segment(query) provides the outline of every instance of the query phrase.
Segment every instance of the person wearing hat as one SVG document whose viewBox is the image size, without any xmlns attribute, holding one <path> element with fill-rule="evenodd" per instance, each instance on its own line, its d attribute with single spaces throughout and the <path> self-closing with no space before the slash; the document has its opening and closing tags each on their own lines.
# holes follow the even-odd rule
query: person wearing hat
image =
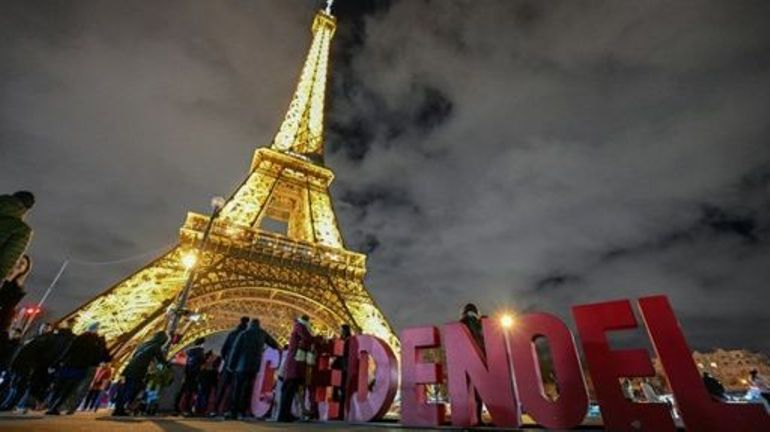
<svg viewBox="0 0 770 432">
<path fill-rule="evenodd" d="M 473 337 L 479 348 L 484 352 L 484 341 L 481 317 L 475 304 L 469 303 L 464 306 L 460 320 L 461 323 L 465 325 Z"/>
<path fill-rule="evenodd" d="M 60 405 L 77 389 L 79 385 L 86 377 L 88 369 L 110 360 L 105 340 L 102 336 L 98 335 L 99 323 L 95 322 L 88 326 L 84 333 L 77 335 L 61 357 L 56 363 L 57 375 L 47 415 L 58 415 Z"/>
<path fill-rule="evenodd" d="M 20 191 L 10 195 L 0 195 L 0 282 L 4 281 L 26 250 L 32 235 L 32 229 L 24 220 L 25 216 L 35 203 L 34 195 L 27 191 Z"/>
</svg>

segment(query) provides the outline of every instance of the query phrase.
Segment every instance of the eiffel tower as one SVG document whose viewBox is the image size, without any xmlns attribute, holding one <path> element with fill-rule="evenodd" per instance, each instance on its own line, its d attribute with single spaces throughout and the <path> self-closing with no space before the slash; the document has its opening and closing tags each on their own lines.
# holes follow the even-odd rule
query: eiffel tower
<svg viewBox="0 0 770 432">
<path fill-rule="evenodd" d="M 92 299 L 65 317 L 76 319 L 75 332 L 97 320 L 117 362 L 126 358 L 140 342 L 167 326 L 170 313 L 189 276 L 182 262 L 185 254 L 195 251 L 198 262 L 187 306 L 198 319 L 194 322 L 188 317 L 182 321 L 182 339 L 171 350 L 178 350 L 200 337 L 233 328 L 241 316 L 259 317 L 264 327 L 280 341 L 287 342 L 294 318 L 302 314 L 311 315 L 315 330 L 321 334 L 334 334 L 342 323 L 349 323 L 355 330 L 380 337 L 397 349 L 398 341 L 392 329 L 363 284 L 367 256 L 345 249 L 328 189 L 335 175 L 323 163 L 324 139 L 324 108 L 330 45 L 336 29 L 336 19 L 327 8 L 316 13 L 312 26 L 312 42 L 288 111 L 271 145 L 255 150 L 249 173 L 212 222 L 205 247 L 199 247 L 209 221 L 208 215 L 188 213 L 176 246 L 112 287 Z M 284 227 L 285 234 L 266 229 L 268 225 Z"/>
</svg>

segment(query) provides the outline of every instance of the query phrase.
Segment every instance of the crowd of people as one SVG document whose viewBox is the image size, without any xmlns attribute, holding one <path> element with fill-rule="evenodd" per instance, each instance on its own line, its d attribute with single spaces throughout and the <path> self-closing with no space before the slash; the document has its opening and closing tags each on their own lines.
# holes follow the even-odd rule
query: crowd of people
<svg viewBox="0 0 770 432">
<path fill-rule="evenodd" d="M 314 409 L 305 396 L 312 388 L 312 372 L 315 360 L 315 346 L 321 339 L 312 335 L 309 316 L 304 315 L 296 319 L 287 345 L 282 346 L 266 331 L 261 327 L 259 319 L 243 317 L 238 325 L 228 333 L 218 356 L 203 349 L 203 338 L 196 340 L 186 352 L 183 382 L 175 401 L 176 410 L 187 416 L 203 416 L 216 417 L 221 416 L 232 419 L 250 416 L 250 401 L 256 376 L 261 366 L 263 353 L 266 348 L 278 350 L 282 355 L 273 394 L 274 405 L 271 417 L 276 420 L 287 422 L 315 416 Z M 349 325 L 343 325 L 340 330 L 340 338 L 347 344 L 352 334 Z M 334 367 L 344 371 L 346 367 L 346 354 L 337 358 Z M 343 400 L 345 391 L 339 390 L 333 396 L 339 401 Z"/>
<path fill-rule="evenodd" d="M 73 321 L 66 321 L 56 326 L 46 323 L 42 324 L 37 334 L 17 347 L 1 371 L 0 410 L 15 410 L 22 415 L 29 410 L 45 410 L 46 415 L 72 414 L 78 409 L 94 411 L 107 404 L 113 407 L 112 416 L 153 415 L 157 413 L 161 395 L 174 381 L 173 360 L 166 356 L 169 339 L 164 331 L 157 332 L 153 337 L 137 347 L 118 375 L 109 364 L 110 356 L 103 337 L 98 335 L 98 324 L 94 323 L 78 335 L 72 331 Z M 280 351 L 281 359 L 276 385 L 272 418 L 285 422 L 312 418 L 315 414 L 307 396 L 312 389 L 311 378 L 314 362 L 315 343 L 322 340 L 312 335 L 309 316 L 297 317 L 288 345 L 282 346 L 260 326 L 260 319 L 243 317 L 237 327 L 229 333 L 218 355 L 204 348 L 205 339 L 199 338 L 185 352 L 181 384 L 174 401 L 175 412 L 187 416 L 222 416 L 229 419 L 250 417 L 252 387 L 262 362 L 262 354 L 267 347 Z M 348 341 L 351 335 L 350 327 L 345 325 L 340 329 L 343 340 Z M 335 366 L 344 370 L 346 362 L 343 355 Z M 333 396 L 340 401 L 344 398 L 344 391 L 340 390 Z"/>
<path fill-rule="evenodd" d="M 77 335 L 72 330 L 73 321 L 66 321 L 55 327 L 48 323 L 42 324 L 37 334 L 23 343 L 17 343 L 18 347 L 11 351 L 6 351 L 0 391 L 0 410 L 8 410 L 16 408 L 19 413 L 26 413 L 28 409 L 47 408 L 46 414 L 58 415 L 62 407 L 67 406 L 66 413 L 74 413 L 81 401 L 77 395 L 83 393 L 85 384 L 89 383 L 88 377 L 101 363 L 104 367 L 110 358 L 104 338 L 98 334 L 98 323 L 94 323 Z"/>
<path fill-rule="evenodd" d="M 70 414 L 79 409 L 96 410 L 105 405 L 111 405 L 115 416 L 138 414 L 152 415 L 157 412 L 162 394 L 174 381 L 174 372 L 167 354 L 170 344 L 168 335 L 162 330 L 136 348 L 122 370 L 117 373 L 110 364 L 111 359 L 104 337 L 99 335 L 99 323 L 94 321 L 77 333 L 73 329 L 75 322 L 71 320 L 56 323 L 42 323 L 34 334 L 29 334 L 31 319 L 19 319 L 19 305 L 25 294 L 24 284 L 32 268 L 32 261 L 26 253 L 33 231 L 24 219 L 35 203 L 35 195 L 24 190 L 13 194 L 0 196 L 0 335 L 0 410 L 15 410 L 22 414 L 31 409 L 45 409 L 47 415 Z M 295 420 L 296 400 L 304 400 L 310 381 L 308 370 L 313 367 L 315 344 L 319 339 L 313 336 L 308 315 L 296 318 L 288 345 L 280 347 L 274 338 L 260 326 L 260 319 L 243 317 L 237 327 L 229 333 L 218 355 L 204 348 L 205 338 L 197 339 L 186 352 L 181 386 L 174 401 L 174 410 L 184 415 L 224 416 L 232 419 L 249 415 L 253 382 L 260 368 L 262 354 L 266 347 L 280 350 L 282 358 L 275 394 L 274 418 L 284 421 Z M 340 332 L 346 341 L 351 335 L 350 326 L 344 324 Z M 344 391 L 336 391 L 335 398 L 344 398 Z M 307 410 L 299 409 L 300 416 L 308 416 Z M 347 362 L 341 358 L 336 361 L 343 367 Z"/>
<path fill-rule="evenodd" d="M 113 406 L 113 415 L 120 416 L 138 413 L 152 415 L 157 411 L 162 391 L 173 383 L 174 373 L 167 355 L 170 339 L 163 330 L 136 348 L 123 370 L 116 374 L 110 364 L 111 358 L 104 339 L 99 333 L 99 322 L 92 323 L 77 334 L 73 331 L 74 321 L 41 324 L 35 334 L 28 334 L 32 316 L 19 320 L 19 304 L 26 294 L 24 284 L 32 268 L 32 261 L 26 253 L 33 231 L 24 219 L 35 203 L 35 196 L 26 190 L 0 196 L 0 370 L 0 410 L 14 410 L 24 414 L 30 409 L 45 409 L 48 415 L 71 414 L 78 409 L 95 410 L 106 404 Z M 265 347 L 283 351 L 274 417 L 287 421 L 293 420 L 292 403 L 308 386 L 308 369 L 313 363 L 314 340 L 308 316 L 297 317 L 288 346 L 280 347 L 274 338 L 261 327 L 258 319 L 245 317 L 228 335 L 218 355 L 204 349 L 205 339 L 199 338 L 186 352 L 182 384 L 176 396 L 174 406 L 177 412 L 187 415 L 225 416 L 231 418 L 249 415 L 251 388 L 261 364 L 261 357 Z M 340 330 L 347 340 L 350 335 L 350 327 L 346 325 Z"/>
<path fill-rule="evenodd" d="M 306 396 L 312 389 L 312 375 L 316 346 L 322 339 L 312 334 L 309 316 L 303 315 L 296 319 L 287 345 L 282 346 L 261 326 L 258 318 L 242 317 L 238 325 L 228 333 L 218 355 L 204 348 L 205 338 L 197 338 L 185 352 L 181 385 L 174 399 L 174 411 L 184 416 L 223 417 L 227 419 L 251 417 L 250 401 L 256 376 L 259 371 L 265 349 L 271 348 L 280 352 L 281 360 L 277 373 L 278 379 L 273 390 L 275 401 L 271 418 L 288 423 L 302 418 L 309 419 L 317 414 Z M 164 355 L 163 346 L 169 341 L 166 333 L 161 331 L 136 349 L 118 379 L 120 383 L 114 402 L 113 416 L 152 415 L 157 412 L 159 393 L 173 381 L 173 375 L 170 371 L 170 363 Z M 334 367 L 344 371 L 346 367 L 347 342 L 352 335 L 349 325 L 342 325 L 339 335 L 345 343 L 345 355 L 337 357 Z M 332 396 L 341 403 L 345 392 L 340 389 Z"/>
</svg>

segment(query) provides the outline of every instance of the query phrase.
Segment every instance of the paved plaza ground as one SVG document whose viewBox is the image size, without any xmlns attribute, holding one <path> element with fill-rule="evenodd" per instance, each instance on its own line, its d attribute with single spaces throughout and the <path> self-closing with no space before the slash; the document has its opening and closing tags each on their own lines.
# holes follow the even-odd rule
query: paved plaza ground
<svg viewBox="0 0 770 432">
<path fill-rule="evenodd" d="M 37 413 L 22 416 L 6 414 L 0 416 L 0 431 L 71 432 L 89 432 L 93 431 L 118 432 L 128 431 L 145 432 L 183 432 L 206 431 L 228 432 L 253 431 L 332 431 L 336 430 L 353 431 L 379 431 L 400 430 L 396 428 L 365 426 L 351 426 L 340 424 L 310 424 L 306 423 L 294 424 L 273 423 L 257 421 L 226 421 L 219 419 L 190 419 L 178 417 L 164 417 L 144 418 L 140 417 L 124 418 L 114 418 L 105 413 L 101 414 L 78 413 L 71 416 L 44 416 Z"/>
<path fill-rule="evenodd" d="M 264 432 L 284 430 L 289 431 L 352 431 L 356 432 L 405 431 L 410 429 L 393 424 L 349 425 L 342 423 L 297 423 L 291 424 L 256 421 L 226 421 L 219 419 L 190 419 L 178 417 L 161 417 L 147 418 L 137 417 L 116 419 L 105 413 L 94 414 L 90 413 L 77 413 L 71 416 L 44 416 L 40 413 L 33 413 L 23 416 L 3 412 L 0 416 L 0 431 L 71 432 L 89 432 L 94 431 L 103 432 L 193 432 L 197 431 L 238 432 L 244 431 Z M 421 430 L 459 430 L 454 428 L 443 428 L 441 429 L 418 429 Z M 494 428 L 481 428 L 480 430 L 498 430 Z"/>
</svg>

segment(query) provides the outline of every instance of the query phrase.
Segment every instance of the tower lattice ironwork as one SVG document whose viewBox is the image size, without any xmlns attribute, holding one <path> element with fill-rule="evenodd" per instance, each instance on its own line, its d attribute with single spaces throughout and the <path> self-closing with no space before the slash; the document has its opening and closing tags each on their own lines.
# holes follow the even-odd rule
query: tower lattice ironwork
<svg viewBox="0 0 770 432">
<path fill-rule="evenodd" d="M 265 328 L 281 341 L 287 341 L 294 318 L 301 314 L 311 315 L 316 332 L 332 334 L 345 322 L 362 332 L 377 335 L 397 347 L 398 341 L 392 329 L 364 286 L 366 255 L 345 249 L 328 189 L 334 177 L 333 172 L 323 165 L 324 133 L 324 102 L 326 91 L 330 45 L 336 29 L 336 19 L 328 9 L 317 12 L 312 25 L 312 43 L 287 113 L 271 145 L 255 151 L 248 175 L 214 219 L 206 246 L 198 252 L 198 263 L 187 307 L 199 319 L 183 321 L 182 340 L 174 346 L 177 350 L 196 338 L 232 328 L 242 316 L 258 316 Z M 184 254 L 197 249 L 210 217 L 189 212 L 175 247 L 66 316 L 76 320 L 75 330 L 80 331 L 96 320 L 118 360 L 124 359 L 140 342 L 166 326 L 171 308 L 189 276 L 181 261 Z M 261 228 L 268 221 L 286 227 L 285 235 Z"/>
</svg>

